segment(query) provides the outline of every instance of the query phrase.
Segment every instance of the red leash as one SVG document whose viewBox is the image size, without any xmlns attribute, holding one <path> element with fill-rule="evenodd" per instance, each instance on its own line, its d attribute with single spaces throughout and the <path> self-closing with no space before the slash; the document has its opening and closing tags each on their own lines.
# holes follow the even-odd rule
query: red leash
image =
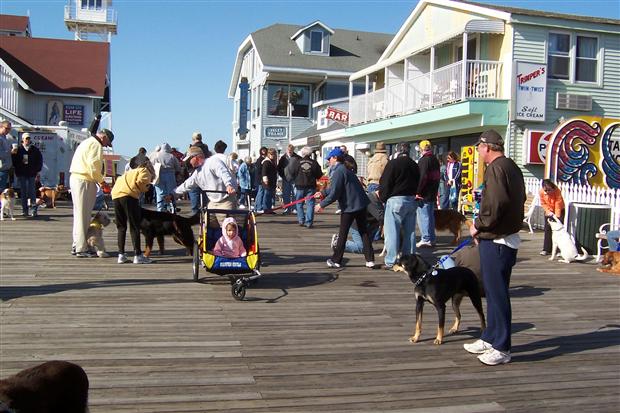
<svg viewBox="0 0 620 413">
<path fill-rule="evenodd" d="M 295 205 L 299 203 L 307 201 L 313 198 L 314 198 L 314 194 L 312 194 L 306 197 L 278 207 L 266 210 L 267 211 L 274 211 L 280 209 L 287 208 L 291 206 Z"/>
</svg>

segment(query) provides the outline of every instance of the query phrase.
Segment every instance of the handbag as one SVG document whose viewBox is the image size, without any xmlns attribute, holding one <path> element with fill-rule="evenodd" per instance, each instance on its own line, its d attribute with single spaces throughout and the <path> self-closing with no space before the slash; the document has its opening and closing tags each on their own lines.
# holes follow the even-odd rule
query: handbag
<svg viewBox="0 0 620 413">
<path fill-rule="evenodd" d="M 450 187 L 449 198 L 449 202 L 452 203 L 457 202 L 458 198 L 457 190 L 455 185 L 453 185 Z"/>
</svg>

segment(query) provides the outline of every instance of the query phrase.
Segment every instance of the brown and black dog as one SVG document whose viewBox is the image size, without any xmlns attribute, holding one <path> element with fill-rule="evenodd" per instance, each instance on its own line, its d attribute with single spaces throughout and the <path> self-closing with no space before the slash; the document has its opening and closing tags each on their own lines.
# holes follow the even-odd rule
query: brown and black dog
<svg viewBox="0 0 620 413">
<path fill-rule="evenodd" d="M 601 267 L 597 268 L 597 271 L 602 272 L 610 273 L 620 275 L 620 251 L 609 251 L 605 253 L 601 262 Z"/>
<path fill-rule="evenodd" d="M 485 317 L 483 311 L 480 289 L 477 277 L 470 269 L 463 267 L 455 267 L 447 269 L 430 270 L 430 265 L 420 256 L 416 254 L 401 257 L 398 264 L 408 274 L 410 279 L 415 285 L 414 291 L 416 299 L 416 323 L 414 333 L 408 340 L 414 343 L 418 341 L 421 334 L 424 302 L 427 301 L 433 304 L 437 310 L 439 319 L 436 339 L 434 340 L 434 344 L 443 344 L 446 303 L 450 298 L 452 301 L 452 307 L 455 314 L 455 321 L 449 332 L 450 334 L 458 332 L 461 320 L 460 305 L 463 298 L 468 295 L 479 316 L 482 330 L 486 328 Z"/>
<path fill-rule="evenodd" d="M 454 236 L 452 243 L 454 246 L 458 243 L 461 237 L 461 229 L 463 224 L 466 220 L 466 217 L 462 214 L 455 210 L 449 209 L 434 209 L 435 227 L 436 230 L 447 230 L 451 232 Z"/>
<path fill-rule="evenodd" d="M 87 413 L 89 383 L 87 375 L 80 366 L 66 361 L 50 361 L 27 369 L 0 381 L 0 412 L 56 413 Z"/>
<path fill-rule="evenodd" d="M 185 247 L 187 251 L 187 255 L 192 255 L 195 239 L 192 227 L 200 222 L 200 213 L 196 213 L 194 216 L 187 218 L 179 215 L 151 210 L 142 208 L 142 216 L 140 226 L 140 230 L 145 238 L 145 248 L 144 255 L 148 257 L 151 253 L 153 248 L 154 238 L 158 242 L 160 254 L 164 255 L 164 236 L 169 235 L 179 244 Z"/>
<path fill-rule="evenodd" d="M 47 187 L 43 186 L 39 188 L 41 202 L 46 204 L 47 208 L 48 207 L 56 208 L 56 200 L 68 194 L 68 189 L 62 184 L 55 187 Z"/>
</svg>

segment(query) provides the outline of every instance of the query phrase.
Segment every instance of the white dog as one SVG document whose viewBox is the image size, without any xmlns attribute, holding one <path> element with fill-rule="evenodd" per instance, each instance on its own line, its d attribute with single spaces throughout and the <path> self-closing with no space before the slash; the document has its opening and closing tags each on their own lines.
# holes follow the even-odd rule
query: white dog
<svg viewBox="0 0 620 413">
<path fill-rule="evenodd" d="M 548 260 L 553 261 L 559 248 L 561 258 L 559 262 L 569 263 L 575 261 L 585 261 L 588 257 L 587 251 L 582 246 L 581 248 L 584 255 L 579 255 L 576 247 L 574 238 L 568 233 L 563 224 L 557 217 L 552 216 L 548 219 L 552 232 L 552 244 L 553 244 L 551 256 Z"/>
<path fill-rule="evenodd" d="M 97 255 L 101 258 L 109 257 L 109 254 L 105 251 L 105 247 L 103 237 L 103 228 L 109 225 L 111 221 L 107 213 L 105 212 L 99 211 L 92 220 L 87 232 L 87 242 L 88 246 L 95 249 L 97 253 Z"/>
<path fill-rule="evenodd" d="M 15 191 L 11 188 L 6 188 L 0 195 L 1 207 L 0 216 L 0 220 L 4 222 L 5 213 L 11 220 L 15 220 L 14 215 L 14 211 Z"/>
</svg>

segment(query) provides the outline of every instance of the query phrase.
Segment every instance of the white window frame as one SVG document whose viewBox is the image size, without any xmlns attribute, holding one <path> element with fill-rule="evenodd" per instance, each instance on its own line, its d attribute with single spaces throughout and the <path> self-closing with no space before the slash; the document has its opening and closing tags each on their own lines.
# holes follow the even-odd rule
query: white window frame
<svg viewBox="0 0 620 413">
<path fill-rule="evenodd" d="M 309 41 L 309 45 L 308 49 L 309 53 L 324 53 L 324 42 L 325 34 L 323 31 L 319 30 L 311 30 L 310 32 Z M 321 46 L 320 50 L 312 50 L 312 37 L 313 33 L 319 33 L 321 36 Z"/>
<path fill-rule="evenodd" d="M 569 64 L 569 79 L 559 79 L 548 77 L 549 81 L 553 81 L 562 83 L 587 86 L 593 86 L 602 87 L 603 81 L 603 63 L 604 49 L 601 44 L 601 39 L 599 35 L 593 33 L 565 31 L 561 30 L 550 30 L 547 35 L 545 42 L 545 62 L 548 62 L 549 54 L 549 35 L 554 34 L 570 35 Z M 596 57 L 597 67 L 596 74 L 597 78 L 595 82 L 589 81 L 577 80 L 576 77 L 577 55 L 577 37 L 582 37 L 595 38 L 597 41 L 597 53 Z"/>
</svg>

